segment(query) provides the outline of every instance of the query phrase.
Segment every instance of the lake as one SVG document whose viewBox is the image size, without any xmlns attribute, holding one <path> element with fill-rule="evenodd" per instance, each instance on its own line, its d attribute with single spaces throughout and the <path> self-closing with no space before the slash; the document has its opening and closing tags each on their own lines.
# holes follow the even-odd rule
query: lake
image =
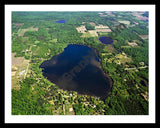
<svg viewBox="0 0 160 128">
<path fill-rule="evenodd" d="M 112 44 L 113 42 L 113 40 L 109 37 L 103 36 L 98 39 L 102 42 L 100 43 L 107 44 Z"/>
<path fill-rule="evenodd" d="M 77 94 L 84 94 L 98 97 L 102 100 L 106 98 L 108 94 L 111 89 L 111 79 L 102 71 L 100 63 L 100 60 L 97 55 L 94 49 L 91 48 L 87 46 L 81 45 L 69 44 L 64 50 L 61 54 L 54 56 L 49 60 L 43 62 L 40 66 L 40 68 L 43 68 L 42 73 L 43 71 L 43 76 L 45 77 L 50 81 L 54 83 L 60 88 L 64 90 L 71 91 L 75 91 L 79 93 Z"/>
<path fill-rule="evenodd" d="M 67 21 L 63 20 L 60 20 L 56 21 L 56 23 L 65 23 Z"/>
</svg>

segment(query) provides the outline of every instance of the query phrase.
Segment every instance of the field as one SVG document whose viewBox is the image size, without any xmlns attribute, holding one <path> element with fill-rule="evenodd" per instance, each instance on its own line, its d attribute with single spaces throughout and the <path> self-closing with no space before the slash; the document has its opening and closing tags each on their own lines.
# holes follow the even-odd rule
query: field
<svg viewBox="0 0 160 128">
<path fill-rule="evenodd" d="M 120 21 L 118 21 L 118 22 L 128 25 L 130 24 L 130 21 L 124 20 Z"/>
<path fill-rule="evenodd" d="M 103 26 L 105 25 L 100 24 L 96 26 L 94 22 L 90 22 L 88 23 L 95 27 L 95 30 L 87 30 L 85 26 L 85 25 L 81 25 L 81 26 L 76 28 L 79 33 L 83 33 L 84 34 L 80 37 L 98 37 L 98 33 L 102 33 L 101 34 L 105 33 L 107 36 L 107 33 L 112 32 L 110 28 L 107 26 Z M 84 24 L 86 22 L 82 23 Z"/>
<path fill-rule="evenodd" d="M 81 26 L 76 28 L 79 33 L 85 33 L 86 29 L 84 25 Z"/>
<path fill-rule="evenodd" d="M 126 40 L 126 43 L 129 43 L 127 44 L 133 47 L 135 47 L 139 45 L 135 42 L 139 40 L 133 40 L 133 42 L 128 42 L 130 41 Z"/>
<path fill-rule="evenodd" d="M 17 84 L 19 80 L 23 79 L 24 76 L 26 71 L 27 65 L 29 62 L 29 60 L 27 60 L 23 57 L 14 57 L 16 53 L 12 53 L 12 73 L 11 71 L 12 75 L 12 88 L 14 88 L 18 90 L 20 89 L 20 88 L 19 84 Z"/>
<path fill-rule="evenodd" d="M 97 26 L 95 26 L 96 33 L 97 32 L 112 32 L 110 28 L 107 26 L 105 26 L 101 24 Z"/>
<path fill-rule="evenodd" d="M 38 31 L 38 28 L 28 27 L 30 28 L 24 29 L 19 29 L 17 33 L 19 37 L 20 36 L 24 36 L 25 32 L 28 31 Z"/>
<path fill-rule="evenodd" d="M 109 53 L 114 53 L 115 51 L 115 49 L 111 46 L 113 45 L 108 45 L 107 44 L 106 49 Z"/>
<path fill-rule="evenodd" d="M 19 27 L 23 25 L 25 23 L 16 23 L 15 22 L 14 27 Z"/>
<path fill-rule="evenodd" d="M 146 13 L 144 12 L 133 12 L 132 15 L 135 16 L 140 20 L 148 20 L 148 17 L 142 16 L 142 14 Z"/>
<path fill-rule="evenodd" d="M 127 56 L 124 52 L 122 54 L 118 54 L 114 57 L 118 59 L 120 63 L 125 64 L 127 62 L 132 62 L 132 59 L 128 57 Z"/>
<path fill-rule="evenodd" d="M 138 35 L 143 39 L 148 39 L 148 35 Z"/>
<path fill-rule="evenodd" d="M 98 35 L 96 31 L 97 30 L 88 30 L 87 32 L 83 33 L 84 34 L 80 37 L 97 37 Z"/>
<path fill-rule="evenodd" d="M 123 64 L 123 65 L 127 63 L 125 62 L 132 62 L 132 59 L 128 57 L 127 56 L 125 53 L 120 54 L 122 53 L 120 53 L 118 54 L 114 57 L 108 58 L 110 59 L 105 58 L 104 60 L 108 62 L 109 63 L 113 63 L 114 62 L 119 65 L 122 64 Z"/>
</svg>

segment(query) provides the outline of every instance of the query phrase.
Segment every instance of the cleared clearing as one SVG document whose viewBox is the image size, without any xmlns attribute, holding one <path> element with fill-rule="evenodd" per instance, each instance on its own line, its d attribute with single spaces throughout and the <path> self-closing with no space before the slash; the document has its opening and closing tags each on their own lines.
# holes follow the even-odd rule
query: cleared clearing
<svg viewBox="0 0 160 128">
<path fill-rule="evenodd" d="M 89 22 L 89 24 L 92 24 L 90 25 L 95 26 L 95 30 L 88 30 L 88 32 L 85 26 L 86 25 L 81 25 L 81 26 L 76 28 L 76 29 L 79 33 L 83 33 L 84 34 L 80 37 L 98 37 L 98 33 L 97 32 L 105 33 L 112 32 L 112 30 L 107 26 L 103 26 L 105 25 L 100 24 L 96 26 L 94 25 L 97 25 L 93 22 Z M 86 23 L 87 22 L 82 22 L 82 24 Z"/>
<path fill-rule="evenodd" d="M 84 34 L 80 37 L 96 37 L 97 36 L 98 38 L 98 33 L 94 30 L 88 30 L 87 32 L 83 33 Z"/>
<path fill-rule="evenodd" d="M 149 36 L 147 35 L 140 35 L 136 32 L 133 33 L 135 33 L 140 37 L 143 39 L 148 39 Z"/>
<path fill-rule="evenodd" d="M 25 32 L 28 31 L 38 31 L 38 28 L 28 27 L 30 28 L 24 29 L 19 29 L 17 33 L 19 37 L 20 36 L 24 36 Z"/>
<path fill-rule="evenodd" d="M 106 49 L 109 53 L 111 53 L 115 52 L 115 50 L 112 45 L 108 45 L 107 44 Z"/>
<path fill-rule="evenodd" d="M 79 33 L 85 33 L 86 29 L 84 25 L 80 25 L 82 26 L 76 28 Z"/>
<path fill-rule="evenodd" d="M 23 73 L 26 68 L 28 63 L 29 63 L 29 60 L 27 60 L 23 57 L 14 57 L 16 53 L 12 53 L 12 69 L 11 73 L 12 79 L 12 88 L 14 88 L 18 90 L 20 89 L 20 85 L 18 83 L 20 79 L 22 79 L 25 73 Z"/>
<path fill-rule="evenodd" d="M 96 33 L 97 32 L 113 32 L 111 30 L 108 26 L 104 26 L 101 24 L 97 26 L 95 26 Z"/>
<path fill-rule="evenodd" d="M 19 27 L 23 25 L 25 23 L 15 23 L 14 25 L 15 27 Z"/>
<path fill-rule="evenodd" d="M 143 39 L 148 39 L 148 35 L 138 35 Z"/>
<path fill-rule="evenodd" d="M 97 25 L 93 22 L 89 22 L 89 24 L 91 24 L 93 26 Z"/>
<path fill-rule="evenodd" d="M 133 42 L 128 42 L 130 41 L 126 40 L 126 44 L 127 42 L 130 46 L 135 47 L 139 45 L 135 42 L 139 40 L 133 40 Z"/>
<path fill-rule="evenodd" d="M 140 15 L 146 12 L 132 12 L 131 14 L 140 20 L 148 20 L 148 17 L 147 17 Z"/>
<path fill-rule="evenodd" d="M 117 22 L 122 23 L 128 25 L 130 24 L 130 21 L 125 20 L 121 20 Z"/>
<path fill-rule="evenodd" d="M 88 31 L 92 37 L 98 36 L 97 32 L 95 31 L 97 30 L 90 30 Z"/>
<path fill-rule="evenodd" d="M 123 64 L 125 64 L 127 62 L 132 62 L 132 59 L 128 57 L 127 56 L 124 52 L 122 54 L 118 54 L 114 57 L 120 60 L 118 61 Z"/>
<path fill-rule="evenodd" d="M 80 37 L 92 37 L 90 33 L 88 32 L 87 32 L 83 33 L 84 34 Z"/>
</svg>

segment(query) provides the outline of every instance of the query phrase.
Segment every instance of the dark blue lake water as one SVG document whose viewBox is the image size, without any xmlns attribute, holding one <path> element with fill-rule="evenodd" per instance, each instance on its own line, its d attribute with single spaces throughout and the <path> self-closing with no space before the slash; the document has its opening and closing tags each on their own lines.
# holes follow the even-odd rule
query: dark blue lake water
<svg viewBox="0 0 160 128">
<path fill-rule="evenodd" d="M 56 23 L 65 23 L 67 21 L 63 20 L 60 20 L 56 21 Z"/>
<path fill-rule="evenodd" d="M 112 44 L 113 42 L 113 40 L 109 37 L 103 36 L 98 39 L 104 44 Z"/>
<path fill-rule="evenodd" d="M 101 69 L 101 67 L 98 56 L 96 54 L 95 50 L 89 47 L 82 45 L 68 45 L 61 54 L 58 55 L 53 57 L 49 60 L 43 62 L 40 66 L 40 68 L 43 68 L 43 75 L 49 80 L 54 83 L 62 89 L 70 91 L 75 91 L 79 93 L 80 94 L 93 95 L 91 96 L 101 97 L 99 98 L 104 99 L 107 97 L 108 93 L 111 89 L 111 80 L 106 74 L 105 75 Z"/>
</svg>

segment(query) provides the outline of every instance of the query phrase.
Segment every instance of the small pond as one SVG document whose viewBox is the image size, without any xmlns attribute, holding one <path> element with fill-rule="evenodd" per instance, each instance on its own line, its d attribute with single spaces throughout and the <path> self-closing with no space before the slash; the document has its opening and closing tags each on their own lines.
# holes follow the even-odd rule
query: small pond
<svg viewBox="0 0 160 128">
<path fill-rule="evenodd" d="M 65 23 L 67 21 L 63 20 L 60 20 L 56 21 L 56 23 Z"/>
<path fill-rule="evenodd" d="M 113 40 L 109 37 L 103 36 L 98 39 L 102 42 L 100 43 L 107 44 L 112 44 L 113 42 Z"/>
</svg>

